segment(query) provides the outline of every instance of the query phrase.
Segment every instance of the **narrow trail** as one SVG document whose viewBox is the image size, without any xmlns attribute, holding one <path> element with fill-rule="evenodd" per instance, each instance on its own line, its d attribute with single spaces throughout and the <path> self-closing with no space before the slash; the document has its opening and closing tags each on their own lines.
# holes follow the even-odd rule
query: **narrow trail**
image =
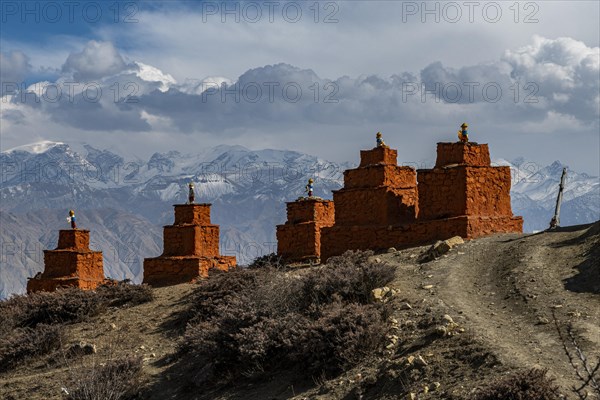
<svg viewBox="0 0 600 400">
<path fill-rule="evenodd" d="M 518 368 L 529 367 L 546 368 L 562 387 L 569 388 L 578 384 L 575 374 L 566 357 L 552 317 L 554 310 L 560 325 L 571 319 L 579 334 L 586 338 L 585 351 L 597 351 L 600 347 L 600 335 L 596 332 L 600 322 L 600 295 L 587 293 L 576 293 L 566 290 L 563 280 L 573 274 L 573 267 L 578 264 L 578 257 L 585 253 L 584 247 L 600 245 L 582 242 L 578 247 L 560 247 L 561 243 L 579 238 L 583 232 L 566 232 L 555 234 L 533 235 L 501 235 L 468 242 L 438 261 L 433 269 L 438 273 L 437 294 L 442 301 L 465 317 L 469 329 L 486 341 L 504 364 Z"/>
</svg>

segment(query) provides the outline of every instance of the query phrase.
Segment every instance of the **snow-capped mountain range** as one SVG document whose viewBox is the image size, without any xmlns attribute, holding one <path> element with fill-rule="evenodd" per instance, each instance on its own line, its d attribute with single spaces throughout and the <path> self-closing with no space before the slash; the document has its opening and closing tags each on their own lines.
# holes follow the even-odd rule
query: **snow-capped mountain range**
<svg viewBox="0 0 600 400">
<path fill-rule="evenodd" d="M 56 247 L 58 230 L 67 228 L 65 220 L 67 209 L 76 209 L 79 225 L 91 230 L 92 248 L 104 251 L 105 274 L 111 278 L 141 280 L 143 258 L 160 255 L 162 247 L 162 225 L 173 223 L 172 204 L 185 202 L 187 194 L 187 182 L 194 181 L 199 201 L 212 203 L 212 221 L 221 226 L 221 250 L 224 255 L 237 255 L 239 263 L 247 263 L 257 256 L 276 251 L 275 226 L 285 221 L 285 203 L 302 195 L 306 179 L 315 178 L 315 195 L 331 199 L 331 191 L 342 187 L 344 170 L 353 167 L 354 163 L 334 163 L 294 151 L 276 150 L 250 150 L 240 146 L 220 146 L 188 154 L 172 151 L 154 154 L 146 160 L 83 144 L 70 144 L 45 141 L 0 152 L 2 178 L 0 184 L 0 234 L 2 254 L 0 261 L 0 298 L 24 291 L 26 279 L 44 268 L 42 250 Z M 559 162 L 543 167 L 523 159 L 511 161 L 496 160 L 495 165 L 510 165 L 512 172 L 512 201 L 514 214 L 524 216 L 526 231 L 545 229 L 552 215 L 563 164 Z M 597 177 L 569 170 L 561 215 L 561 225 L 568 225 L 592 222 L 600 218 L 600 183 Z"/>
</svg>

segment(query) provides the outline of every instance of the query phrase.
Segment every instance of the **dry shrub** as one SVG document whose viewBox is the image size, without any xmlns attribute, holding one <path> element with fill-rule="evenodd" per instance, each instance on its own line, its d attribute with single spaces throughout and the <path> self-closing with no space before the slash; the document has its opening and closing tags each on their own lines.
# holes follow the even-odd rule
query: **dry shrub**
<svg viewBox="0 0 600 400">
<path fill-rule="evenodd" d="M 274 268 L 281 269 L 286 267 L 287 263 L 284 258 L 280 256 L 275 253 L 271 253 L 266 255 L 260 256 L 253 260 L 253 262 L 248 265 L 248 268 L 254 269 L 255 268 Z"/>
<path fill-rule="evenodd" d="M 0 302 L 0 353 L 0 372 L 5 372 L 28 360 L 47 354 L 61 347 L 61 336 L 64 323 L 82 320 L 90 316 L 98 314 L 102 308 L 102 304 L 95 301 L 96 295 L 91 292 L 86 292 L 76 289 L 68 289 L 50 293 L 42 292 L 24 296 L 16 296 Z"/>
<path fill-rule="evenodd" d="M 224 307 L 235 298 L 239 297 L 242 292 L 246 291 L 250 288 L 256 287 L 256 280 L 259 276 L 257 272 L 247 270 L 235 269 L 228 272 L 215 271 L 211 275 L 209 279 L 201 281 L 196 289 L 190 310 L 191 318 L 191 322 L 207 320 L 218 314 L 218 310 Z"/>
<path fill-rule="evenodd" d="M 310 370 L 316 373 L 322 372 L 329 376 L 338 373 L 351 367 L 379 348 L 383 341 L 387 330 L 381 310 L 375 306 L 351 303 L 347 304 L 336 301 L 324 307 L 318 320 L 309 322 L 308 327 L 298 339 L 298 344 L 293 346 L 291 356 L 301 363 L 307 362 Z"/>
<path fill-rule="evenodd" d="M 10 333 L 0 338 L 0 372 L 5 372 L 13 368 L 24 361 L 37 356 L 49 353 L 60 348 L 61 340 L 61 331 L 59 326 L 55 325 L 38 324 L 33 328 L 17 328 Z"/>
<path fill-rule="evenodd" d="M 39 324 L 59 324 L 74 321 L 79 321 L 91 316 L 97 315 L 103 309 L 103 304 L 98 302 L 97 295 L 93 292 L 70 288 L 53 292 L 41 292 L 28 295 L 16 296 L 0 302 L 0 317 L 5 322 L 0 327 L 0 333 L 5 333 L 16 327 L 34 327 Z"/>
<path fill-rule="evenodd" d="M 302 297 L 307 308 L 313 305 L 329 304 L 335 296 L 341 297 L 343 301 L 365 304 L 369 302 L 372 290 L 385 285 L 394 279 L 395 268 L 387 264 L 376 263 L 368 259 L 373 255 L 373 251 L 346 251 L 343 255 L 330 258 L 326 267 L 308 276 L 303 289 Z"/>
<path fill-rule="evenodd" d="M 302 371 L 313 375 L 336 374 L 360 361 L 363 357 L 380 349 L 387 331 L 384 321 L 387 316 L 386 306 L 379 304 L 370 304 L 370 290 L 388 283 L 394 276 L 394 268 L 388 265 L 370 263 L 367 258 L 373 253 L 350 252 L 332 260 L 331 264 L 318 269 L 299 272 L 286 272 L 272 268 L 238 270 L 224 274 L 217 274 L 200 283 L 194 297 L 191 317 L 181 347 L 201 363 L 212 362 L 217 376 L 254 376 L 286 366 L 303 365 Z"/>
<path fill-rule="evenodd" d="M 40 292 L 27 295 L 14 296 L 7 300 L 0 301 L 0 372 L 5 371 L 28 359 L 50 353 L 60 347 L 60 337 L 64 324 L 83 321 L 100 314 L 110 307 L 140 304 L 152 300 L 153 296 L 151 289 L 145 285 L 132 285 L 125 283 L 118 283 L 113 285 L 100 287 L 95 291 L 85 291 L 75 288 L 67 288 L 52 292 Z"/>
<path fill-rule="evenodd" d="M 114 359 L 102 364 L 95 364 L 90 368 L 81 368 L 72 373 L 73 386 L 67 388 L 68 396 L 68 400 L 124 400 L 133 399 L 138 397 L 142 386 L 142 370 L 143 362 L 141 357 L 125 357 Z"/>
<path fill-rule="evenodd" d="M 481 391 L 475 396 L 475 400 L 557 400 L 561 398 L 557 385 L 555 385 L 554 380 L 547 376 L 547 370 L 531 369 L 531 370 L 519 372 L 507 377 L 494 381 L 486 388 Z"/>
<path fill-rule="evenodd" d="M 150 301 L 154 298 L 151 288 L 146 285 L 133 285 L 125 283 L 119 283 L 108 286 L 101 286 L 95 291 L 86 291 L 75 288 L 66 288 L 51 292 L 39 292 L 26 295 L 14 296 L 7 300 L 0 301 L 0 319 L 4 322 L 0 326 L 0 335 L 8 332 L 17 327 L 34 327 L 39 324 L 58 324 L 82 321 L 99 314 L 105 311 L 107 307 L 112 307 L 128 305 L 135 305 Z"/>
<path fill-rule="evenodd" d="M 97 294 L 99 297 L 99 301 L 110 307 L 134 306 L 152 301 L 155 298 L 151 287 L 145 284 L 139 285 L 134 285 L 124 282 L 120 282 L 116 284 L 102 286 L 97 289 Z"/>
</svg>

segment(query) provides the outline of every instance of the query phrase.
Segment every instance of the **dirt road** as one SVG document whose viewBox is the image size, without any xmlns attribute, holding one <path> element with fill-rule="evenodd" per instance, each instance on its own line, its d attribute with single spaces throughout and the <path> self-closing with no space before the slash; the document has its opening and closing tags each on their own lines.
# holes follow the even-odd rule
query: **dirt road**
<svg viewBox="0 0 600 400">
<path fill-rule="evenodd" d="M 432 304 L 436 301 L 442 313 L 445 309 L 475 336 L 483 340 L 504 365 L 514 368 L 534 367 L 546 368 L 562 387 L 569 388 L 580 383 L 567 359 L 553 319 L 554 312 L 561 328 L 571 321 L 582 348 L 591 360 L 598 360 L 600 350 L 600 224 L 590 227 L 573 227 L 553 232 L 528 235 L 506 234 L 470 241 L 458 246 L 438 260 L 418 266 L 413 249 L 398 257 L 400 266 L 408 272 L 396 281 L 398 290 L 410 290 L 414 294 L 421 292 L 421 296 Z M 422 279 L 407 279 L 413 269 Z M 433 285 L 426 297 L 422 292 L 424 285 Z"/>
</svg>

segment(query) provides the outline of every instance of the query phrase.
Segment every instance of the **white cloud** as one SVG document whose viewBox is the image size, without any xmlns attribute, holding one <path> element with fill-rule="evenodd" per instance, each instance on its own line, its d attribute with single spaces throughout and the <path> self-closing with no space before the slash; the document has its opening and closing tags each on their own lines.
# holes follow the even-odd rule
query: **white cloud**
<svg viewBox="0 0 600 400">
<path fill-rule="evenodd" d="M 31 68 L 29 61 L 29 57 L 21 51 L 17 50 L 8 53 L 0 52 L 0 80 L 1 90 L 0 95 L 8 91 L 15 91 L 15 86 L 19 86 L 24 79 Z"/>
<path fill-rule="evenodd" d="M 100 42 L 92 40 L 88 42 L 84 49 L 78 53 L 71 53 L 62 68 L 63 72 L 72 73 L 74 78 L 78 81 L 87 81 L 114 75 L 126 69 L 126 65 L 123 59 L 111 42 Z"/>
<path fill-rule="evenodd" d="M 539 96 L 543 96 L 549 103 L 548 107 L 562 114 L 572 115 L 583 121 L 591 123 L 598 120 L 599 114 L 597 97 L 600 92 L 600 47 L 589 47 L 583 42 L 564 37 L 553 39 L 534 36 L 532 44 L 513 51 L 507 50 L 502 58 L 505 62 L 509 63 L 512 69 L 511 77 L 526 82 L 533 82 L 539 87 Z"/>
<path fill-rule="evenodd" d="M 87 101 L 81 85 L 73 98 L 65 96 L 58 101 L 11 98 L 10 113 L 2 113 L 3 137 L 6 131 L 11 146 L 38 140 L 41 131 L 43 138 L 67 142 L 84 140 L 100 146 L 117 141 L 142 152 L 224 144 L 239 144 L 251 147 L 272 147 L 294 149 L 337 160 L 353 160 L 357 149 L 372 145 L 374 131 L 382 130 L 391 145 L 399 148 L 415 162 L 429 159 L 433 142 L 454 139 L 459 122 L 470 122 L 475 141 L 487 142 L 503 151 L 502 156 L 508 158 L 540 151 L 539 140 L 563 151 L 563 141 L 569 140 L 569 151 L 591 171 L 597 163 L 597 155 L 586 158 L 580 155 L 593 153 L 593 133 L 598 131 L 598 91 L 597 60 L 598 48 L 567 38 L 550 39 L 535 37 L 530 45 L 500 53 L 496 60 L 453 68 L 438 62 L 425 66 L 418 75 L 404 72 L 385 77 L 370 75 L 324 79 L 312 70 L 285 64 L 268 65 L 246 71 L 235 80 L 220 78 L 189 79 L 180 84 L 170 74 L 156 67 L 133 61 L 114 74 L 108 67 L 96 72 L 96 82 L 103 95 L 96 101 Z M 453 83 L 462 86 L 463 94 L 459 100 L 453 100 L 450 91 L 440 90 L 437 98 L 420 90 L 423 85 L 443 87 Z M 498 84 L 503 93 L 497 101 L 490 101 L 481 90 L 488 83 Z M 527 82 L 537 83 L 538 90 L 533 103 L 525 102 L 525 96 L 532 94 L 522 87 Z M 466 82 L 476 82 L 473 100 L 469 98 Z M 43 92 L 41 84 L 30 88 L 41 97 Z M 132 92 L 125 87 L 134 87 L 135 101 L 125 101 Z M 512 89 L 517 82 L 521 91 L 517 100 Z M 293 99 L 296 87 L 303 91 L 299 99 Z M 63 76 L 55 84 L 62 84 L 70 78 Z M 116 51 L 111 59 L 125 59 Z M 569 83 L 557 82 L 557 74 Z M 224 87 L 217 89 L 217 82 Z"/>
<path fill-rule="evenodd" d="M 448 22 L 444 2 L 415 2 L 359 1 L 348 2 L 319 2 L 317 9 L 314 2 L 293 2 L 302 5 L 302 17 L 299 22 L 289 23 L 282 15 L 283 2 L 279 2 L 272 23 L 264 6 L 261 20 L 253 23 L 242 14 L 236 23 L 236 15 L 223 15 L 223 2 L 206 2 L 219 7 L 215 15 L 202 15 L 202 7 L 187 2 L 170 1 L 168 7 L 156 8 L 141 7 L 137 16 L 139 23 L 100 27 L 99 34 L 104 40 L 128 42 L 131 57 L 169 72 L 180 81 L 190 78 L 209 75 L 239 76 L 250 66 L 286 63 L 304 68 L 312 68 L 322 76 L 332 78 L 345 75 L 378 74 L 387 77 L 404 70 L 413 72 L 434 61 L 441 60 L 448 66 L 459 67 L 497 58 L 499 51 L 527 41 L 535 34 L 547 37 L 575 37 L 592 46 L 598 45 L 598 3 L 589 1 L 520 3 L 498 2 L 502 11 L 500 20 L 492 22 L 484 10 L 485 2 L 477 4 L 470 23 L 468 7 L 462 2 L 451 2 L 461 7 L 461 18 L 455 23 Z M 406 15 L 406 6 L 415 4 L 419 9 L 415 15 Z M 438 5 L 437 15 L 423 13 L 425 9 Z M 326 23 L 327 15 L 338 22 Z M 250 2 L 260 5 L 264 2 Z"/>
</svg>

